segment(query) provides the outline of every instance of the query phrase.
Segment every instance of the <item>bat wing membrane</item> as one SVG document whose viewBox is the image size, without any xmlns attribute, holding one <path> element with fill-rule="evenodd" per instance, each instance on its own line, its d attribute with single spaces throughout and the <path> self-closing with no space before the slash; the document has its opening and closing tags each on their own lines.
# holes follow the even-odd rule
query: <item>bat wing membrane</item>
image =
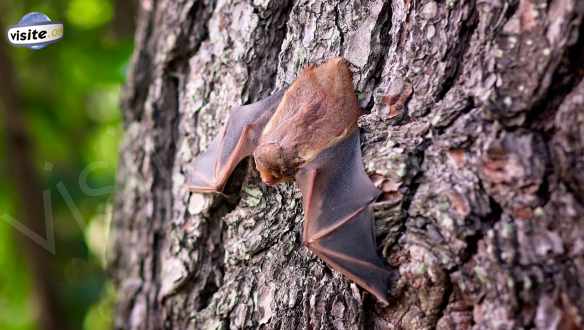
<svg viewBox="0 0 584 330">
<path fill-rule="evenodd" d="M 382 301 L 387 302 L 387 295 L 390 277 L 390 273 L 377 253 L 376 248 L 373 219 L 368 205 L 378 197 L 379 193 L 363 169 L 358 129 L 353 134 L 332 147 L 324 151 L 314 160 L 301 169 L 297 174 L 296 179 L 303 194 L 305 218 L 303 237 L 305 245 L 337 271 L 342 273 L 374 295 Z"/>
<path fill-rule="evenodd" d="M 207 150 L 198 156 L 189 172 L 189 182 L 187 183 L 189 190 L 196 192 L 221 192 L 230 175 L 241 160 L 252 154 L 256 147 L 262 131 L 279 104 L 284 94 L 283 89 L 258 102 L 249 105 L 234 107 L 226 124 L 217 137 L 212 141 Z"/>
</svg>

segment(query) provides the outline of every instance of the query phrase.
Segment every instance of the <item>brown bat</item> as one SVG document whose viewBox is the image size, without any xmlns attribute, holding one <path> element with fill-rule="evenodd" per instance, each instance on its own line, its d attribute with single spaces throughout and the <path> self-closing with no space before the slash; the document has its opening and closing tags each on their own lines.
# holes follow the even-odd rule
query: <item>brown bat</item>
<svg viewBox="0 0 584 330">
<path fill-rule="evenodd" d="M 305 245 L 333 268 L 342 273 L 385 303 L 387 299 L 390 273 L 377 253 L 376 248 L 373 220 L 369 205 L 380 193 L 372 183 L 365 172 L 362 161 L 357 120 L 361 113 L 352 84 L 352 75 L 343 58 L 334 58 L 319 66 L 310 66 L 302 71 L 294 83 L 284 92 L 280 91 L 256 103 L 234 108 L 231 115 L 221 133 L 195 161 L 188 189 L 195 192 L 220 192 L 237 164 L 243 159 L 253 154 L 256 166 L 264 183 L 271 185 L 295 178 L 302 193 L 304 205 L 304 220 L 303 241 Z"/>
</svg>

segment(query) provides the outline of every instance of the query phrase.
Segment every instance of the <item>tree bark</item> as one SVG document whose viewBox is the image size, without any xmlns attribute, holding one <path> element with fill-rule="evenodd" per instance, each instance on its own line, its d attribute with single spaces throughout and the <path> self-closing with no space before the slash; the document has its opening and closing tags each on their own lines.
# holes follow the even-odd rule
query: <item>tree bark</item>
<svg viewBox="0 0 584 330">
<path fill-rule="evenodd" d="M 392 0 L 353 0 L 159 1 L 141 1 L 135 53 L 124 97 L 125 137 L 121 150 L 111 271 L 119 290 L 116 327 L 126 329 L 374 329 L 576 329 L 584 327 L 584 60 L 584 2 L 577 0 Z M 253 102 L 292 82 L 302 66 L 341 55 L 351 62 L 355 87 L 365 114 L 360 120 L 365 169 L 385 193 L 374 207 L 379 248 L 396 274 L 389 305 L 384 307 L 302 247 L 300 236 L 303 215 L 300 192 L 293 183 L 267 188 L 248 161 L 241 165 L 228 184 L 226 196 L 190 194 L 185 189 L 185 173 L 194 158 L 218 132 L 233 105 Z"/>
</svg>

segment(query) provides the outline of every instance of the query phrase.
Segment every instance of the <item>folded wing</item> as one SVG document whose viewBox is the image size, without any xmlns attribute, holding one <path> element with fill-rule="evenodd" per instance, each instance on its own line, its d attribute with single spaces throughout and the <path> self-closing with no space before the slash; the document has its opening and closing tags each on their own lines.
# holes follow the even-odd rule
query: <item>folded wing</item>
<svg viewBox="0 0 584 330">
<path fill-rule="evenodd" d="M 330 148 L 324 151 L 297 173 L 296 180 L 303 194 L 305 215 L 303 237 L 305 245 L 334 269 L 342 273 L 382 301 L 387 302 L 390 272 L 378 254 L 375 239 L 373 218 L 368 205 L 380 194 L 363 169 L 360 146 L 359 131 L 355 130 L 352 135 Z"/>
<path fill-rule="evenodd" d="M 198 156 L 189 172 L 187 186 L 190 191 L 199 192 L 218 192 L 222 191 L 230 175 L 241 160 L 252 154 L 256 147 L 263 128 L 271 117 L 283 97 L 284 91 L 280 91 L 260 101 L 249 105 L 234 107 L 227 122 L 217 137 L 212 141 L 207 150 Z"/>
</svg>

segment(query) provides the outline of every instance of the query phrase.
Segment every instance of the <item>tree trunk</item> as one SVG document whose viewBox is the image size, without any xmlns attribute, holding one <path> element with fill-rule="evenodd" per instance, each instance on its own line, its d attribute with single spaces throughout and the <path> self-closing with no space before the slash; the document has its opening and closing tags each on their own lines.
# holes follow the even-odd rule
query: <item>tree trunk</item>
<svg viewBox="0 0 584 330">
<path fill-rule="evenodd" d="M 150 1 L 141 1 L 135 54 L 123 101 L 126 131 L 120 157 L 119 184 L 114 223 L 116 237 L 110 267 L 120 292 L 115 326 L 125 329 L 237 329 L 241 328 L 290 329 L 521 329 L 577 329 L 584 326 L 584 2 L 580 0 L 395 0 L 391 1 L 257 0 Z M 184 174 L 196 156 L 218 132 L 233 105 L 253 102 L 292 82 L 302 66 L 317 63 L 334 56 L 344 56 L 352 65 L 354 84 L 366 114 L 360 120 L 365 167 L 385 194 L 374 206 L 379 248 L 395 272 L 389 306 L 384 306 L 314 256 L 301 244 L 302 200 L 294 183 L 270 187 L 262 184 L 253 166 L 244 161 L 228 183 L 225 196 L 187 193 Z"/>
</svg>

